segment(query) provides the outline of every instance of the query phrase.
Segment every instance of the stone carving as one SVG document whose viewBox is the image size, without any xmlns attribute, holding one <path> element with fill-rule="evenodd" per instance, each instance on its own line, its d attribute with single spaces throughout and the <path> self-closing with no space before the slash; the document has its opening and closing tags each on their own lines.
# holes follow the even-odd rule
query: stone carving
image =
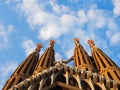
<svg viewBox="0 0 120 90">
<path fill-rule="evenodd" d="M 55 67 L 59 67 L 59 68 L 66 65 L 67 64 L 73 60 L 73 55 L 70 59 L 66 60 L 60 59 L 60 61 L 54 61 Z"/>
</svg>

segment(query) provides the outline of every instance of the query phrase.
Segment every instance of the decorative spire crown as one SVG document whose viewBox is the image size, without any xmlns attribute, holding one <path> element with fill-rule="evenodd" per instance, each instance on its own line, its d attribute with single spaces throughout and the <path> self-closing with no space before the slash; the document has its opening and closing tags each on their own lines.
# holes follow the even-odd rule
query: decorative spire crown
<svg viewBox="0 0 120 90">
<path fill-rule="evenodd" d="M 74 42 L 78 42 L 79 44 L 79 39 L 78 38 L 74 38 Z"/>
<path fill-rule="evenodd" d="M 35 50 L 39 52 L 42 47 L 42 43 L 41 45 L 40 43 L 36 45 L 36 49 Z"/>
<path fill-rule="evenodd" d="M 94 41 L 90 39 L 87 41 L 91 48 L 93 48 L 94 45 L 95 47 Z"/>
<path fill-rule="evenodd" d="M 79 46 L 79 39 L 78 38 L 74 38 L 74 44 L 78 46 Z"/>
<path fill-rule="evenodd" d="M 55 42 L 55 40 L 50 40 L 50 45 L 49 43 L 50 47 L 53 47 Z"/>
</svg>

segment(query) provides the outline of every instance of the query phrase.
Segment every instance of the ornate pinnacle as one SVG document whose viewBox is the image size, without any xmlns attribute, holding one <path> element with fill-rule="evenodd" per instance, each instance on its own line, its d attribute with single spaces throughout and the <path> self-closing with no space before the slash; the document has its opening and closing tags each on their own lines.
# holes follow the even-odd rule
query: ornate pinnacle
<svg viewBox="0 0 120 90">
<path fill-rule="evenodd" d="M 90 39 L 87 41 L 91 48 L 93 48 L 94 45 L 95 47 L 94 41 Z"/>
<path fill-rule="evenodd" d="M 50 40 L 50 44 L 48 45 L 53 46 L 54 46 L 55 40 Z"/>
<path fill-rule="evenodd" d="M 41 47 L 42 49 L 42 43 L 41 45 L 40 43 L 36 45 L 36 51 L 40 51 Z"/>
<path fill-rule="evenodd" d="M 79 45 L 79 39 L 78 38 L 74 38 L 74 41 L 75 45 Z"/>
<path fill-rule="evenodd" d="M 78 38 L 74 38 L 74 42 L 79 42 L 79 39 Z"/>
</svg>

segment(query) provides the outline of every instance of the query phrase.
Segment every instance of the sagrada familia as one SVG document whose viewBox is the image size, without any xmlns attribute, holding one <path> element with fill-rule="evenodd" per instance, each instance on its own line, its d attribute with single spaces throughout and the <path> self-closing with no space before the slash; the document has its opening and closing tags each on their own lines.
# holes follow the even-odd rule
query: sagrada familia
<svg viewBox="0 0 120 90">
<path fill-rule="evenodd" d="M 11 76 L 7 81 L 2 90 L 120 90 L 120 70 L 118 66 L 100 49 L 96 46 L 95 45 L 93 40 L 88 40 L 88 44 L 90 45 L 92 55 L 90 57 L 79 42 L 79 40 L 78 38 L 74 38 L 74 45 L 75 43 L 74 50 L 74 54 L 67 60 L 65 60 L 55 61 L 55 54 L 54 47 L 55 41 L 53 40 L 50 41 L 49 45 L 39 59 L 39 53 L 42 47 L 42 44 L 37 44 L 35 51 L 32 52 L 17 68 Z M 74 63 L 74 67 L 71 67 L 67 65 L 70 61 L 73 61 Z"/>
</svg>

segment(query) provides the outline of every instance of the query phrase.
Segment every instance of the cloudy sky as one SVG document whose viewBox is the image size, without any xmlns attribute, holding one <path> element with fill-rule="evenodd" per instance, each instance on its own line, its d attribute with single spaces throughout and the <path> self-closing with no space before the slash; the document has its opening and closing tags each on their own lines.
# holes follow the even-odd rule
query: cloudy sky
<svg viewBox="0 0 120 90">
<path fill-rule="evenodd" d="M 2 88 L 5 82 L 18 65 L 22 62 L 29 53 L 34 50 L 36 44 L 38 43 L 42 43 L 43 47 L 41 52 L 45 52 L 44 51 L 48 45 L 50 39 L 54 39 L 56 42 L 55 46 L 56 56 L 56 60 L 59 60 L 60 58 L 67 59 L 71 56 L 73 55 L 73 51 L 74 47 L 73 40 L 74 36 L 79 38 L 81 43 L 87 52 L 91 55 L 89 46 L 86 41 L 89 39 L 93 39 L 95 42 L 96 46 L 103 50 L 120 68 L 120 12 L 120 0 L 0 0 L 0 89 Z"/>
</svg>

